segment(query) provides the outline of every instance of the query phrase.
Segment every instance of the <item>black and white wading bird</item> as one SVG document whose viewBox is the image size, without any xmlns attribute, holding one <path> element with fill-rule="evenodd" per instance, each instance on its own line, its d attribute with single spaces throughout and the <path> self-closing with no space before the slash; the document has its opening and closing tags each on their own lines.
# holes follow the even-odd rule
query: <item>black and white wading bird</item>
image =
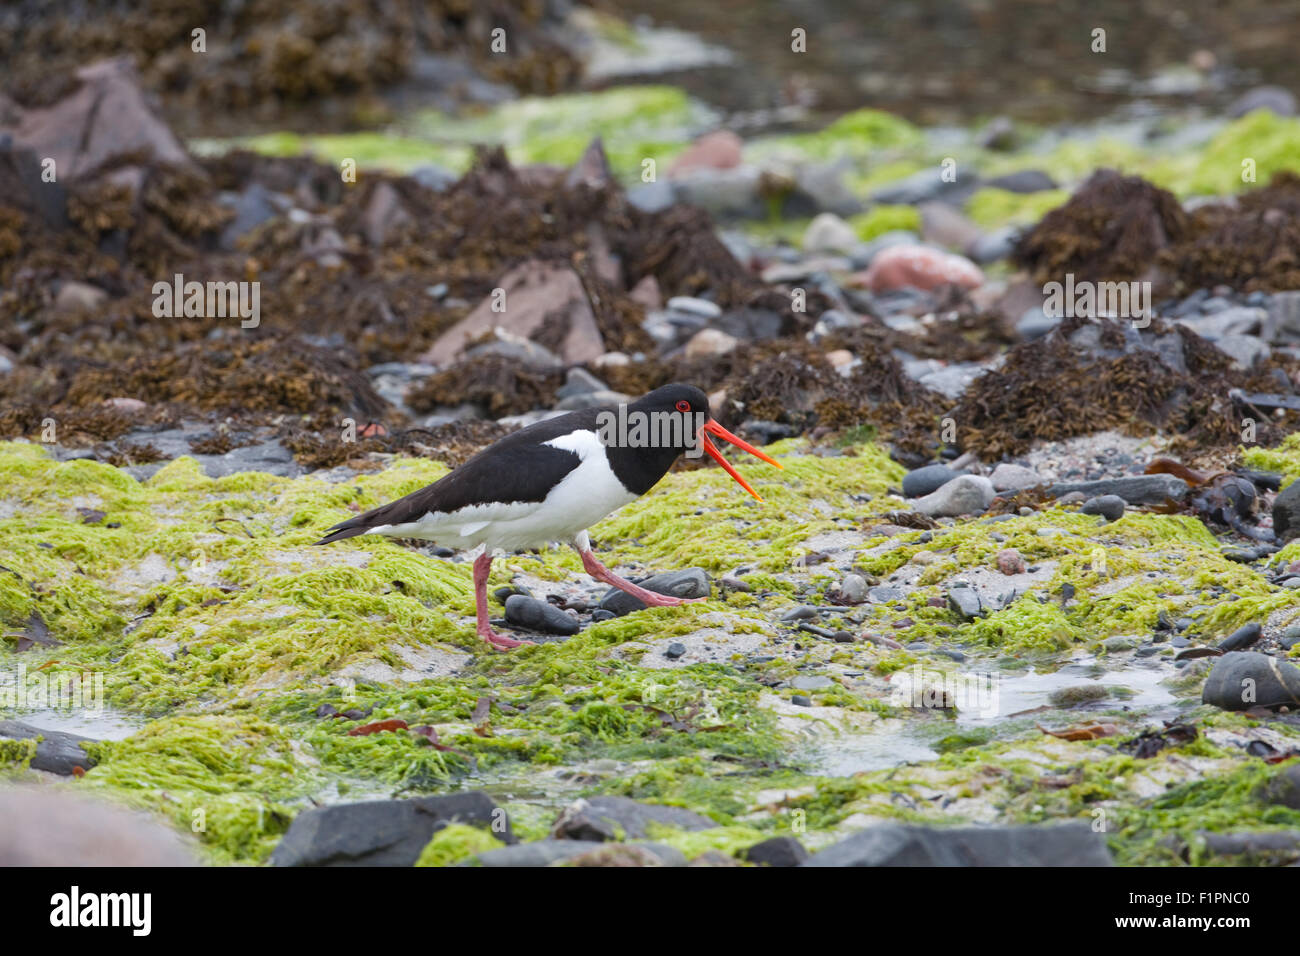
<svg viewBox="0 0 1300 956">
<path fill-rule="evenodd" d="M 431 485 L 332 527 L 318 545 L 367 534 L 428 540 L 444 547 L 467 550 L 482 548 L 473 565 L 478 634 L 493 647 L 505 651 L 525 643 L 496 633 L 490 625 L 486 589 L 494 551 L 520 551 L 558 541 L 571 542 L 580 555 L 586 572 L 595 579 L 633 595 L 649 606 L 677 606 L 685 599 L 649 592 L 603 567 L 592 551 L 587 528 L 649 491 L 685 451 L 699 449 L 715 459 L 751 496 L 763 500 L 721 454 L 708 436 L 716 436 L 777 467 L 781 464 L 725 429 L 710 417 L 706 393 L 690 385 L 672 384 L 657 389 L 624 406 L 585 409 L 542 421 L 504 437 Z"/>
</svg>

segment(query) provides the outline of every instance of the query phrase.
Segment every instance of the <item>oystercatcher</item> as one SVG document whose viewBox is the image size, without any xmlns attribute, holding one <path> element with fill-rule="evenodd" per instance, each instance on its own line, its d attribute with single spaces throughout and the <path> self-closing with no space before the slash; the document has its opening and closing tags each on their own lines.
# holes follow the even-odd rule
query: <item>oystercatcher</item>
<svg viewBox="0 0 1300 956">
<path fill-rule="evenodd" d="M 587 574 L 600 581 L 633 595 L 649 606 L 677 606 L 685 600 L 648 591 L 616 575 L 600 563 L 592 551 L 587 528 L 652 489 L 683 452 L 708 453 L 755 499 L 763 499 L 723 457 L 709 437 L 718 437 L 779 468 L 780 463 L 723 428 L 710 416 L 707 395 L 693 386 L 672 383 L 624 405 L 581 410 L 540 422 L 503 437 L 433 484 L 397 500 L 336 525 L 316 544 L 325 544 L 365 534 L 421 539 L 454 549 L 482 549 L 473 563 L 478 635 L 496 649 L 508 650 L 526 643 L 495 633 L 489 622 L 486 588 L 494 551 L 519 551 L 557 541 L 569 541 L 579 553 Z"/>
</svg>

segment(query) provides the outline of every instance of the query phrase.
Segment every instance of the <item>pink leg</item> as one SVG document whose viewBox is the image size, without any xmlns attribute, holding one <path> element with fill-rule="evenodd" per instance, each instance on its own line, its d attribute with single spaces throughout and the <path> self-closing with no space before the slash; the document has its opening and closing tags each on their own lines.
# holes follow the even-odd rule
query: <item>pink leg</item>
<svg viewBox="0 0 1300 956">
<path fill-rule="evenodd" d="M 649 607 L 671 607 L 706 600 L 706 598 L 694 598 L 684 599 L 649 591 L 613 573 L 599 562 L 591 550 L 580 549 L 579 551 L 586 572 L 593 578 L 625 592 L 639 599 Z"/>
<path fill-rule="evenodd" d="M 493 648 L 499 650 L 508 650 L 534 642 L 518 640 L 498 634 L 492 629 L 489 620 L 486 588 L 489 576 L 492 559 L 490 551 L 486 550 L 475 560 L 473 567 L 477 621 L 477 633 Z"/>
</svg>

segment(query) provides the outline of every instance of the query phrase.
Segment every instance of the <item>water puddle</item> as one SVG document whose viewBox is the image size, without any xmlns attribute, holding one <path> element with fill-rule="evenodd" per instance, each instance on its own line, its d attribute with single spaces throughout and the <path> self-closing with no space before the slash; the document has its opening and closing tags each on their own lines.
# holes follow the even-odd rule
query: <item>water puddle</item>
<svg viewBox="0 0 1300 956">
<path fill-rule="evenodd" d="M 798 749 L 808 771 L 829 776 L 845 776 L 938 759 L 937 741 L 964 731 L 987 730 L 996 735 L 998 728 L 1012 723 L 1037 722 L 1054 725 L 1090 719 L 1100 712 L 1121 709 L 1153 719 L 1175 716 L 1174 695 L 1160 683 L 1173 674 L 1165 663 L 1136 661 L 1106 666 L 1093 657 L 1079 657 L 1057 668 L 1008 673 L 995 671 L 946 672 L 927 668 L 897 672 L 892 679 L 905 706 L 909 699 L 916 707 L 937 706 L 936 692 L 958 703 L 955 721 L 902 712 L 903 716 L 835 734 L 824 734 Z M 1053 706 L 1052 695 L 1058 691 L 1095 688 L 1096 699 L 1069 709 Z M 1114 695 L 1115 688 L 1123 688 L 1125 693 Z"/>
</svg>

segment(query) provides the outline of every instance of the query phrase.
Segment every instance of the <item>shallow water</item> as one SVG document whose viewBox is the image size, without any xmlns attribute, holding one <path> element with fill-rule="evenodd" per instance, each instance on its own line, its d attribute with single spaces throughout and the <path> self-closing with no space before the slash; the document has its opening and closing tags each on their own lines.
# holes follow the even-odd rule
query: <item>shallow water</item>
<svg viewBox="0 0 1300 956">
<path fill-rule="evenodd" d="M 705 100 L 728 110 L 768 109 L 789 102 L 806 102 L 817 112 L 835 113 L 867 105 L 892 111 L 925 124 L 961 123 L 996 115 L 1047 123 L 1101 117 L 1140 100 L 1162 106 L 1195 104 L 1218 110 L 1239 91 L 1265 82 L 1300 89 L 1300 58 L 1294 57 L 1294 39 L 1300 32 L 1300 0 L 1182 0 L 1178 3 L 1134 3 L 1130 0 L 913 0 L 886 4 L 862 0 L 719 0 L 705 5 L 688 0 L 621 0 L 617 10 L 622 17 L 647 16 L 655 23 L 687 30 L 736 54 L 734 62 L 664 76 Z M 791 29 L 807 30 L 807 53 L 791 52 Z M 1191 57 L 1209 52 L 1215 63 L 1208 72 L 1194 70 Z M 1093 29 L 1106 29 L 1106 53 L 1092 53 Z"/>
</svg>

